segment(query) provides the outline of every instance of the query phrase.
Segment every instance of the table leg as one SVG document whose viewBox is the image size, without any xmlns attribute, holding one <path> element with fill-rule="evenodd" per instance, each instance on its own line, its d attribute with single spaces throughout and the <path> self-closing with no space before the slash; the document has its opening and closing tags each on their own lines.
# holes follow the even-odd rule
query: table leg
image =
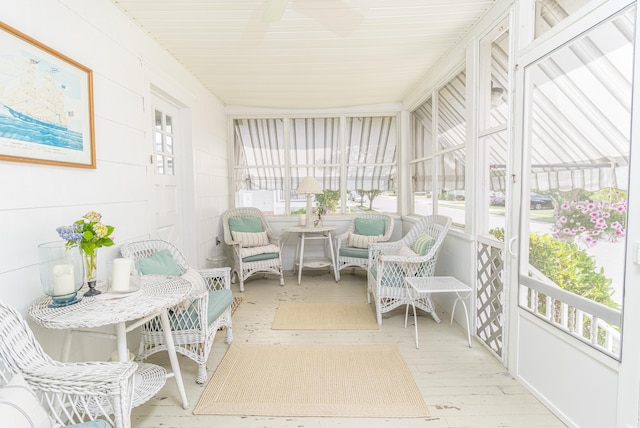
<svg viewBox="0 0 640 428">
<path fill-rule="evenodd" d="M 407 326 L 409 306 L 411 305 L 413 309 L 414 322 L 416 349 L 419 349 L 418 332 L 417 320 L 417 316 L 415 304 L 415 299 L 417 295 L 411 289 L 407 289 L 407 296 L 409 300 L 406 305 L 405 312 L 405 318 L 404 327 L 406 330 Z"/>
<path fill-rule="evenodd" d="M 464 298 L 456 291 L 457 298 L 455 299 L 451 314 L 450 325 L 452 326 L 454 316 L 457 303 L 460 301 L 463 307 L 465 313 L 465 317 L 467 330 L 468 342 L 468 346 L 471 347 L 470 328 L 470 323 L 469 316 L 466 304 L 465 305 Z M 471 296 L 471 293 L 464 297 L 467 298 Z"/>
<path fill-rule="evenodd" d="M 188 403 L 179 365 L 173 339 L 171 332 L 171 329 L 166 308 L 160 314 L 162 324 L 163 332 L 167 346 L 167 349 L 173 373 L 183 405 L 184 410 L 188 408 Z"/>
<path fill-rule="evenodd" d="M 303 267 L 304 251 L 305 238 L 305 234 L 303 231 L 300 235 L 300 251 L 298 263 L 298 285 L 302 284 L 301 283 L 301 276 Z"/>
<path fill-rule="evenodd" d="M 336 282 L 339 282 L 339 277 L 337 271 L 335 259 L 334 250 L 332 239 L 331 232 L 327 232 L 328 234 L 329 249 L 331 258 L 332 266 L 334 273 L 334 277 Z"/>
<path fill-rule="evenodd" d="M 416 349 L 419 349 L 418 332 L 417 317 L 415 304 L 412 300 L 411 303 L 411 305 L 413 309 L 414 321 L 415 335 Z"/>
<path fill-rule="evenodd" d="M 123 322 L 116 324 L 115 328 L 116 332 L 116 336 L 118 359 L 120 362 L 124 362 L 128 361 L 128 349 L 126 339 L 126 324 Z"/>
</svg>

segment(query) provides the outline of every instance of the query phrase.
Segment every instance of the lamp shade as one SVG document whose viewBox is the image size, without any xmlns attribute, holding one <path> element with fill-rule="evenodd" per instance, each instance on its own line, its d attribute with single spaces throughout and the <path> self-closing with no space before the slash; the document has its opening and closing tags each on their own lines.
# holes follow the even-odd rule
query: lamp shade
<svg viewBox="0 0 640 428">
<path fill-rule="evenodd" d="M 310 176 L 306 176 L 308 177 L 304 177 L 298 188 L 297 193 L 300 194 L 318 194 L 324 192 L 315 178 Z"/>
</svg>

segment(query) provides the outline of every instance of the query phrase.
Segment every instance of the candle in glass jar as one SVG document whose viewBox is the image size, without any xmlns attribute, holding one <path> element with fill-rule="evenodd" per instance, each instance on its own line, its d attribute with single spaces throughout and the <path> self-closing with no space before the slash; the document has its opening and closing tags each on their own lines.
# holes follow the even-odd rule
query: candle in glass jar
<svg viewBox="0 0 640 428">
<path fill-rule="evenodd" d="M 125 291 L 129 289 L 129 284 L 131 269 L 131 260 L 126 258 L 116 258 L 113 262 L 112 276 L 111 291 Z"/>
<path fill-rule="evenodd" d="M 53 292 L 55 296 L 61 296 L 70 294 L 75 292 L 74 268 L 72 264 L 65 264 L 61 265 L 54 265 L 53 270 Z"/>
</svg>

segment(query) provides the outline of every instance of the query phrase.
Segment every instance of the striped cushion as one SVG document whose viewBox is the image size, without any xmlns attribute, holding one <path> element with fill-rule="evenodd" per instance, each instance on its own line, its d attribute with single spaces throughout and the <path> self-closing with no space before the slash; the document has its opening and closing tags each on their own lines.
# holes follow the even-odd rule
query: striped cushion
<svg viewBox="0 0 640 428">
<path fill-rule="evenodd" d="M 435 243 L 436 239 L 427 232 L 423 232 L 417 237 L 414 243 L 413 250 L 416 253 L 421 256 L 423 256 L 427 254 Z"/>
<path fill-rule="evenodd" d="M 268 236 L 266 232 L 258 232 L 254 233 L 250 232 L 242 232 L 232 231 L 232 236 L 234 240 L 239 242 L 243 245 L 241 246 L 247 248 L 265 246 L 269 244 Z"/>
<path fill-rule="evenodd" d="M 382 235 L 372 236 L 355 234 L 350 232 L 348 238 L 348 246 L 352 247 L 361 248 L 368 248 L 368 244 L 377 242 L 382 239 Z"/>
<path fill-rule="evenodd" d="M 274 253 L 279 253 L 280 249 L 277 245 L 270 244 L 272 245 L 268 245 L 257 247 L 246 247 L 248 248 L 243 247 L 240 252 L 240 256 L 243 260 L 247 257 L 254 256 L 261 254 Z"/>
<path fill-rule="evenodd" d="M 0 389 L 0 414 L 2 421 L 2 426 L 14 428 L 49 428 L 53 426 L 53 421 L 48 415 L 45 409 L 40 403 L 35 393 L 21 374 L 15 374 L 11 379 L 7 385 Z"/>
</svg>

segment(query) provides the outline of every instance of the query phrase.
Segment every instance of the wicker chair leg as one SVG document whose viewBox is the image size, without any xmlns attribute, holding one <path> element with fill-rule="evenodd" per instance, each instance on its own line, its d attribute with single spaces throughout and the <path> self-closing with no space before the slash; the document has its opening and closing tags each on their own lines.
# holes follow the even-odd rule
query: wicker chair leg
<svg viewBox="0 0 640 428">
<path fill-rule="evenodd" d="M 280 285 L 283 286 L 285 285 L 283 273 L 281 270 L 280 275 Z"/>
<path fill-rule="evenodd" d="M 206 383 L 207 379 L 207 374 L 206 363 L 202 363 L 198 365 L 198 372 L 196 380 L 196 383 L 201 385 Z"/>
<path fill-rule="evenodd" d="M 233 339 L 232 327 L 229 325 L 226 327 L 225 342 L 228 344 L 232 343 Z"/>
</svg>

